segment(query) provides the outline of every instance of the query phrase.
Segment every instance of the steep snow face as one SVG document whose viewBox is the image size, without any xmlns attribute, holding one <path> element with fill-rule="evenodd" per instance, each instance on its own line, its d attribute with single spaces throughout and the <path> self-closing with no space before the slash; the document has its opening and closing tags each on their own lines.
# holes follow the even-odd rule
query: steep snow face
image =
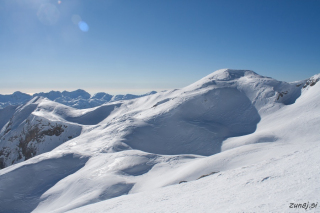
<svg viewBox="0 0 320 213">
<path fill-rule="evenodd" d="M 58 120 L 50 120 L 51 117 L 39 116 L 34 112 L 40 110 L 39 103 L 45 101 L 44 99 L 34 98 L 31 101 L 11 111 L 11 117 L 7 117 L 8 122 L 2 127 L 0 134 L 0 167 L 3 168 L 28 159 L 45 152 L 50 151 L 64 142 L 78 136 L 81 132 L 82 127 L 77 124 L 73 124 L 62 121 L 62 119 Z M 7 111 L 7 108 L 3 109 Z"/>
<path fill-rule="evenodd" d="M 240 91 L 244 93 L 250 100 L 258 111 L 262 117 L 265 113 L 267 114 L 284 106 L 285 105 L 289 105 L 294 103 L 297 98 L 301 95 L 301 89 L 306 81 L 295 82 L 293 83 L 288 83 L 280 81 L 267 77 L 261 76 L 252 71 L 248 70 L 241 70 L 223 69 L 215 72 L 209 75 L 185 88 L 185 89 L 190 90 L 200 90 L 204 88 L 221 88 L 228 87 L 235 88 Z"/>
<path fill-rule="evenodd" d="M 261 76 L 251 71 L 223 69 L 215 72 L 187 87 L 177 90 L 167 91 L 127 101 L 120 101 L 90 109 L 77 110 L 45 99 L 36 100 L 28 105 L 36 106 L 29 116 L 17 120 L 16 129 L 25 127 L 29 117 L 39 118 L 65 125 L 73 125 L 81 129 L 81 135 L 65 142 L 51 151 L 34 157 L 26 161 L 0 170 L 0 182 L 7 183 L 0 186 L 0 205 L 8 212 L 25 208 L 27 212 L 65 212 L 73 209 L 80 212 L 130 211 L 141 212 L 144 207 L 154 212 L 153 204 L 161 200 L 155 207 L 165 209 L 169 212 L 178 211 L 170 200 L 185 203 L 184 211 L 196 212 L 202 203 L 207 209 L 234 210 L 226 207 L 235 203 L 234 198 L 241 197 L 240 201 L 236 203 L 241 211 L 247 207 L 256 211 L 266 211 L 285 208 L 278 202 L 270 209 L 271 205 L 263 205 L 263 199 L 248 198 L 248 193 L 264 198 L 269 192 L 270 188 L 279 190 L 272 201 L 279 200 L 286 202 L 292 202 L 294 191 L 303 188 L 300 183 L 305 183 L 320 172 L 317 169 L 317 144 L 320 140 L 318 132 L 320 121 L 319 107 L 320 103 L 318 75 L 306 81 L 288 83 Z M 61 163 L 75 155 L 70 165 L 53 166 L 57 174 L 43 172 L 46 165 L 51 166 L 53 161 Z M 13 180 L 19 176 L 25 167 L 33 168 L 33 172 L 25 174 L 26 184 L 15 186 Z M 285 170 L 286 165 L 291 166 L 296 164 L 313 169 L 308 175 L 301 175 L 298 168 L 291 170 Z M 305 191 L 300 191 L 301 196 L 307 193 L 310 198 L 317 196 L 317 191 L 308 186 Z M 187 205 L 194 200 L 194 195 L 198 196 L 199 205 Z M 319 181 L 310 182 L 316 189 L 320 188 Z M 253 200 L 253 205 L 248 205 L 248 199 Z M 306 161 L 306 155 L 310 155 L 310 162 Z M 143 200 L 147 200 L 149 204 L 142 205 Z M 281 170 L 274 172 L 273 167 Z M 35 182 L 40 182 L 38 189 Z M 285 185 L 291 188 L 286 191 Z M 157 189 L 169 185 L 174 186 Z M 210 203 L 209 197 L 215 201 Z M 5 132 L 6 125 L 1 129 Z M 44 181 L 47 177 L 50 183 Z"/>
<path fill-rule="evenodd" d="M 35 97 L 27 103 L 18 107 L 7 107 L 1 110 L 0 112 L 2 128 L 0 132 L 0 169 L 22 161 L 26 160 L 42 153 L 50 151 L 65 142 L 79 136 L 83 128 L 89 125 L 96 125 L 109 116 L 113 110 L 121 105 L 121 103 L 109 104 L 94 108 L 89 109 L 79 110 L 54 102 L 44 98 Z"/>
<path fill-rule="evenodd" d="M 226 150 L 245 145 L 250 144 L 272 142 L 287 140 L 295 141 L 298 137 L 303 142 L 307 141 L 316 142 L 320 139 L 314 134 L 312 126 L 319 126 L 320 111 L 316 109 L 320 104 L 319 102 L 320 98 L 320 85 L 316 83 L 320 80 L 320 75 L 315 75 L 303 83 L 298 84 L 302 94 L 295 102 L 293 105 L 289 105 L 276 111 L 276 112 L 266 115 L 264 119 L 258 124 L 257 131 L 251 134 L 225 140 L 222 147 L 222 150 Z M 274 122 L 279 120 L 282 122 Z M 306 135 L 310 135 L 307 138 Z"/>
<path fill-rule="evenodd" d="M 132 128 L 124 137 L 123 142 L 133 148 L 153 153 L 162 154 L 188 154 L 211 155 L 220 152 L 222 142 L 228 138 L 246 135 L 254 132 L 261 117 L 269 114 L 287 105 L 293 104 L 300 95 L 302 86 L 296 83 L 292 84 L 275 80 L 271 78 L 260 76 L 252 71 L 223 69 L 215 72 L 189 86 L 179 90 L 165 93 L 159 96 L 160 101 L 156 102 L 150 109 L 140 112 L 139 116 L 135 115 L 136 119 L 131 126 Z M 135 122 L 143 116 L 143 122 Z M 131 117 L 123 111 L 124 116 Z M 142 98 L 139 103 L 143 102 Z M 156 112 L 154 115 L 152 111 Z"/>
<path fill-rule="evenodd" d="M 216 88 L 218 89 L 209 90 L 196 95 L 189 95 L 181 96 L 186 99 L 180 102 L 177 106 L 166 112 L 162 112 L 160 115 L 147 119 L 142 125 L 138 125 L 130 133 L 125 136 L 125 143 L 134 149 L 138 149 L 143 151 L 160 154 L 188 154 L 211 155 L 220 152 L 221 144 L 226 138 L 253 133 L 260 118 L 259 114 L 250 101 L 245 95 L 235 88 Z M 161 101 L 156 104 L 154 108 L 159 107 L 166 102 Z M 170 101 L 175 103 L 175 100 Z"/>
</svg>

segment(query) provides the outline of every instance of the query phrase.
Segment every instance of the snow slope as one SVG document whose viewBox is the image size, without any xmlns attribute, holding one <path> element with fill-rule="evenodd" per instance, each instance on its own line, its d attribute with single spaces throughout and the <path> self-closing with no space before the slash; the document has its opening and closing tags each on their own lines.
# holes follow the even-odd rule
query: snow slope
<svg viewBox="0 0 320 213">
<path fill-rule="evenodd" d="M 319 157 L 319 144 L 304 144 L 308 147 L 302 146 L 280 146 L 274 147 L 263 144 L 259 144 L 260 148 L 258 152 L 250 147 L 246 147 L 248 152 L 255 152 L 266 156 L 267 152 L 260 149 L 268 149 L 269 152 L 273 151 L 272 155 L 277 157 L 270 157 L 263 160 L 251 158 L 251 163 L 243 163 L 243 165 L 233 169 L 226 169 L 215 174 L 196 180 L 189 182 L 143 192 L 139 193 L 126 195 L 78 208 L 68 212 L 72 213 L 101 212 L 134 212 L 138 213 L 143 212 L 247 212 L 319 212 L 319 194 L 320 192 L 319 181 L 320 162 Z M 304 208 L 290 208 L 291 203 L 298 204 L 310 203 L 306 211 Z M 226 160 L 233 157 L 232 155 L 224 156 L 218 155 L 215 160 Z M 241 149 L 237 151 L 245 155 L 245 150 Z M 317 204 L 317 208 L 311 208 L 312 203 Z M 245 159 L 237 157 L 237 160 L 243 161 Z M 215 162 L 211 159 L 207 164 Z"/>
<path fill-rule="evenodd" d="M 320 84 L 317 84 L 320 75 L 298 82 L 288 83 L 261 76 L 251 71 L 223 69 L 219 70 L 183 89 L 167 91 L 132 100 L 116 102 L 91 109 L 77 110 L 43 99 L 35 100 L 29 104 L 36 108 L 29 115 L 81 128 L 81 133 L 48 152 L 0 170 L 0 212 L 65 212 L 71 210 L 75 212 L 249 212 L 290 212 L 289 204 L 295 202 L 318 202 L 320 183 L 317 179 L 319 175 L 319 147 L 320 135 L 318 131 L 320 123 Z M 21 173 L 26 176 L 20 181 Z"/>
<path fill-rule="evenodd" d="M 42 153 L 50 151 L 60 145 L 64 142 L 81 134 L 82 126 L 75 123 L 71 123 L 56 115 L 38 116 L 36 111 L 52 109 L 50 114 L 55 110 L 59 110 L 59 108 L 67 108 L 71 111 L 75 111 L 75 109 L 61 105 L 38 97 L 34 98 L 24 105 L 8 107 L 0 111 L 0 115 L 4 120 L 2 121 L 9 120 L 6 124 L 1 126 L 2 128 L 0 132 L 0 169 L 28 159 Z M 48 107 L 47 102 L 51 102 Z M 1 114 L 5 114 L 7 116 L 1 116 Z"/>
<path fill-rule="evenodd" d="M 111 113 L 115 108 L 120 106 L 122 103 L 108 104 L 96 108 L 86 109 L 75 109 L 49 100 L 44 98 L 36 97 L 25 104 L 25 105 L 8 107 L 0 111 L 0 115 L 3 120 L 8 122 L 1 126 L 2 127 L 0 134 L 0 169 L 28 159 L 42 153 L 50 151 L 65 142 L 73 138 L 78 137 L 83 129 L 83 125 L 94 125 L 99 123 Z"/>
<path fill-rule="evenodd" d="M 319 128 L 320 122 L 320 113 L 319 109 L 320 103 L 320 83 L 311 87 L 306 83 L 301 95 L 294 104 L 285 106 L 274 112 L 263 116 L 254 133 L 239 137 L 229 138 L 223 142 L 221 153 L 204 158 L 197 159 L 181 166 L 176 172 L 177 180 L 189 181 L 183 183 L 167 187 L 124 196 L 75 209 L 71 212 L 195 212 L 305 212 L 305 208 L 313 212 L 320 212 L 319 205 L 316 209 L 312 204 L 319 204 L 320 184 L 319 180 L 320 170 L 319 144 L 320 140 Z M 311 80 L 318 81 L 320 75 L 316 75 Z M 299 207 L 293 208 L 298 204 L 304 204 L 306 208 Z M 212 173 L 217 173 L 198 179 L 202 175 Z"/>
</svg>

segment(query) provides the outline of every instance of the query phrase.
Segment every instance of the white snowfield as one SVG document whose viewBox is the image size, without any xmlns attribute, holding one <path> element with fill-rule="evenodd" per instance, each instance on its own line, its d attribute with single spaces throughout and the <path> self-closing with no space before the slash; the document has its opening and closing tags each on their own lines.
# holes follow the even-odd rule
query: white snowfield
<svg viewBox="0 0 320 213">
<path fill-rule="evenodd" d="M 320 82 L 320 74 L 299 82 L 288 83 L 261 76 L 249 70 L 239 70 L 223 69 L 213 73 L 185 88 L 163 92 L 128 101 L 119 101 L 89 109 L 79 110 L 42 98 L 35 98 L 23 106 L 16 108 L 8 108 L 6 113 L 0 112 L 0 149 L 4 150 L 0 161 L 6 168 L 0 170 L 0 212 L 179 212 L 320 212 L 320 131 Z M 39 129 L 35 140 L 29 138 L 35 126 Z M 64 127 L 63 131 L 56 125 Z"/>
</svg>

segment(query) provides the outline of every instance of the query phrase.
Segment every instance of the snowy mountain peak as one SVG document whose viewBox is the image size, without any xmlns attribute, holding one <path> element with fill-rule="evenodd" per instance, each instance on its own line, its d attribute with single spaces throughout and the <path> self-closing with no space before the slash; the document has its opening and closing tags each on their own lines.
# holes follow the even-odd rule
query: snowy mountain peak
<svg viewBox="0 0 320 213">
<path fill-rule="evenodd" d="M 17 98 L 25 97 L 29 97 L 30 95 L 23 93 L 19 91 L 17 91 L 12 94 L 12 95 Z"/>
<path fill-rule="evenodd" d="M 29 95 L 18 91 L 17 91 L 10 95 L 1 95 L 0 93 L 0 108 L 4 107 L 8 105 L 18 105 L 24 103 L 29 100 L 32 96 Z"/>
<path fill-rule="evenodd" d="M 269 77 L 265 77 L 258 74 L 250 70 L 246 70 L 226 69 L 220 69 L 210 74 L 190 85 L 185 88 L 189 88 L 187 89 L 203 88 L 209 86 L 217 85 L 217 81 L 220 86 L 224 84 L 228 84 L 228 85 L 232 84 L 236 81 L 238 81 L 242 79 L 242 78 L 249 79 L 261 78 L 270 79 Z"/>
<path fill-rule="evenodd" d="M 88 99 L 92 96 L 89 93 L 84 90 L 80 89 L 74 91 L 68 92 L 70 91 L 63 91 L 62 94 L 64 96 L 72 99 L 76 99 L 80 98 L 84 99 Z"/>
<path fill-rule="evenodd" d="M 107 93 L 101 92 L 97 93 L 92 96 L 92 99 L 98 99 L 103 100 L 110 101 L 113 96 Z"/>
<path fill-rule="evenodd" d="M 258 74 L 250 70 L 246 70 L 228 69 L 220 69 L 205 77 L 211 80 L 228 81 L 238 79 L 245 76 L 260 77 Z"/>
<path fill-rule="evenodd" d="M 51 91 L 47 93 L 42 92 L 40 93 L 35 93 L 33 96 L 33 97 L 38 96 L 45 97 L 51 100 L 54 100 L 58 98 L 62 97 L 62 93 L 59 91 Z"/>
</svg>

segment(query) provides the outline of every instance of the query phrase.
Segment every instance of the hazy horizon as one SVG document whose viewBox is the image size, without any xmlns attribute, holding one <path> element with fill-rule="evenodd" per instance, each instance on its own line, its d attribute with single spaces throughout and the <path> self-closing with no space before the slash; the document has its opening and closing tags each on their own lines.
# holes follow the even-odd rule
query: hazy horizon
<svg viewBox="0 0 320 213">
<path fill-rule="evenodd" d="M 306 79 L 320 72 L 320 27 L 320 1 L 285 0 L 281 1 L 275 0 L 264 1 L 260 0 L 190 1 L 174 0 L 153 1 L 141 0 L 136 1 L 122 0 L 71 1 L 67 0 L 2 0 L 0 4 L 0 26 L 2 30 L 0 34 L 0 94 L 9 94 L 15 91 L 30 93 L 42 92 L 54 90 L 69 90 L 84 89 L 90 93 L 103 92 L 114 94 L 137 94 L 155 90 L 160 90 L 184 87 L 219 69 L 226 68 L 253 70 L 261 75 L 289 82 Z"/>
<path fill-rule="evenodd" d="M 35 92 L 27 92 L 20 90 L 13 91 L 9 90 L 9 92 L 4 93 L 0 93 L 0 95 L 10 95 L 14 93 L 15 92 L 20 92 L 31 95 L 42 92 L 47 93 L 51 91 L 57 91 L 61 92 L 66 91 L 70 92 L 73 91 L 80 89 L 84 90 L 90 94 L 93 95 L 99 92 L 104 92 L 111 95 L 123 95 L 128 94 L 141 95 L 152 91 L 156 91 L 159 92 L 165 90 L 169 90 L 167 89 L 159 89 L 155 90 L 151 89 L 150 90 L 146 89 L 133 89 L 129 90 L 123 89 L 111 89 L 104 91 L 98 89 L 92 90 L 88 90 L 81 88 L 77 88 L 75 89 L 71 88 L 69 89 L 61 89 L 63 90 L 55 89 L 42 89 L 44 90 L 38 89 L 40 90 L 35 90 Z"/>
</svg>

